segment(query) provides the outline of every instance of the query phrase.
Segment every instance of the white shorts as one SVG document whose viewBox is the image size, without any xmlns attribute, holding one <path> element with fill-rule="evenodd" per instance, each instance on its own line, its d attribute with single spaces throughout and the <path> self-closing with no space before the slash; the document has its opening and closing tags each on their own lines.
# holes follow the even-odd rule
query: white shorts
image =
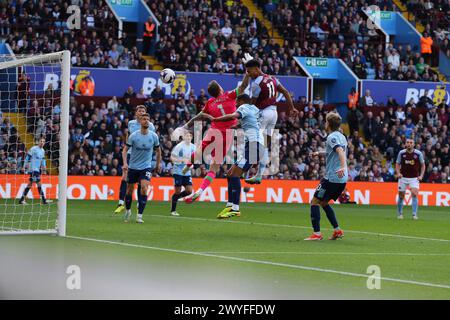
<svg viewBox="0 0 450 320">
<path fill-rule="evenodd" d="M 260 116 L 259 121 L 260 129 L 263 130 L 263 133 L 269 135 L 267 136 L 272 136 L 273 131 L 277 122 L 278 115 L 276 106 L 269 106 L 260 111 Z"/>
<path fill-rule="evenodd" d="M 398 184 L 398 190 L 401 192 L 405 192 L 409 186 L 410 190 L 411 189 L 413 188 L 418 189 L 420 184 L 419 180 L 416 176 L 416 178 L 407 178 L 403 177 L 399 179 Z"/>
</svg>

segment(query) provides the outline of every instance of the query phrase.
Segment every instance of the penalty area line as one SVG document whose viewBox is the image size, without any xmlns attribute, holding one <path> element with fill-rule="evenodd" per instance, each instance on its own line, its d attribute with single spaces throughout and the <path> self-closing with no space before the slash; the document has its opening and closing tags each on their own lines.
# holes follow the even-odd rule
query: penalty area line
<svg viewBox="0 0 450 320">
<path fill-rule="evenodd" d="M 88 241 L 120 246 L 137 248 L 165 252 L 198 256 L 234 261 L 279 267 L 302 270 L 326 273 L 363 278 L 368 278 L 370 275 L 343 271 L 298 265 L 267 261 L 243 258 L 199 252 L 157 247 L 121 242 L 100 239 L 74 236 L 66 236 L 66 238 L 79 240 Z M 385 277 L 380 277 L 380 280 L 405 284 L 409 284 L 428 287 L 433 287 L 446 289 L 450 289 L 450 285 L 438 284 L 408 280 Z"/>
<path fill-rule="evenodd" d="M 212 219 L 193 217 L 186 217 L 180 216 L 176 217 L 164 215 L 151 214 L 146 216 L 152 217 L 174 219 L 194 220 L 201 221 L 205 221 L 221 223 L 239 224 L 254 225 L 258 226 L 275 227 L 292 228 L 303 229 L 307 229 L 311 230 L 313 228 L 311 227 L 297 225 L 275 224 L 256 222 L 246 221 L 226 220 Z M 423 240 L 443 242 L 450 242 L 450 240 L 448 239 L 431 238 L 423 237 L 400 235 L 396 234 L 380 233 L 366 231 L 350 230 L 345 229 L 344 232 L 348 233 L 363 234 L 374 236 L 399 238 L 417 240 Z M 327 228 L 322 228 L 320 229 L 330 231 L 333 229 Z"/>
</svg>

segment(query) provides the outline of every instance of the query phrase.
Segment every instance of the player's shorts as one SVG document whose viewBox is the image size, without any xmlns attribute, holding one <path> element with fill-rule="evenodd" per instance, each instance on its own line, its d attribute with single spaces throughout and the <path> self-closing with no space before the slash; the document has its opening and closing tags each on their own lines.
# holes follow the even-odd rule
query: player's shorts
<svg viewBox="0 0 450 320">
<path fill-rule="evenodd" d="M 235 164 L 245 172 L 249 170 L 253 165 L 257 165 L 260 161 L 261 159 L 264 155 L 264 147 L 261 143 L 254 141 L 252 142 L 246 142 L 245 147 L 244 156 L 239 160 L 235 163 Z"/>
<path fill-rule="evenodd" d="M 406 191 L 408 187 L 412 189 L 412 188 L 419 189 L 420 183 L 418 177 L 414 178 L 407 178 L 403 177 L 398 180 L 398 189 L 400 192 L 404 192 Z"/>
<path fill-rule="evenodd" d="M 187 186 L 192 185 L 192 180 L 191 176 L 186 176 L 175 174 L 173 176 L 174 180 L 174 184 L 176 187 L 181 186 Z"/>
<path fill-rule="evenodd" d="M 216 164 L 222 164 L 229 150 L 232 145 L 234 140 L 234 136 L 230 131 L 227 136 L 227 131 L 223 130 L 210 128 L 206 133 L 202 141 L 201 149 L 204 155 L 206 155 L 210 152 L 212 158 Z M 220 139 L 215 143 L 216 139 Z M 213 142 L 216 146 L 212 146 Z M 207 152 L 205 153 L 206 148 L 207 148 Z M 215 152 L 217 148 L 218 152 Z"/>
<path fill-rule="evenodd" d="M 139 170 L 131 169 L 129 167 L 128 172 L 127 179 L 127 183 L 134 184 L 134 183 L 138 183 L 142 180 L 145 180 L 150 181 L 152 175 L 151 170 L 151 168 L 147 168 L 142 170 Z"/>
<path fill-rule="evenodd" d="M 41 173 L 36 171 L 30 173 L 29 181 L 32 182 L 33 182 L 37 183 L 41 181 Z"/>
<path fill-rule="evenodd" d="M 263 130 L 263 133 L 269 135 L 267 136 L 272 136 L 274 130 L 277 122 L 278 115 L 276 106 L 268 106 L 260 111 L 260 116 L 259 121 L 260 129 Z"/>
<path fill-rule="evenodd" d="M 326 179 L 322 179 L 315 191 L 314 196 L 316 198 L 323 201 L 327 201 L 332 200 L 336 201 L 345 189 L 346 185 L 346 183 L 335 183 L 331 182 Z"/>
</svg>

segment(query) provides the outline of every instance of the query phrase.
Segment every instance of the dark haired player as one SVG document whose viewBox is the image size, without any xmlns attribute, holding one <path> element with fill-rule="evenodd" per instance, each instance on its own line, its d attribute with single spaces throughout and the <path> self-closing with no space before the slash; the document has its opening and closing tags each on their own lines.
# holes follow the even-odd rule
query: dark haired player
<svg viewBox="0 0 450 320">
<path fill-rule="evenodd" d="M 255 105 L 251 104 L 251 98 L 246 94 L 242 94 L 237 97 L 236 103 L 238 108 L 234 113 L 216 118 L 209 118 L 214 123 L 228 121 L 232 119 L 240 120 L 242 130 L 244 131 L 245 145 L 244 155 L 231 167 L 227 174 L 228 184 L 228 202 L 226 208 L 219 213 L 217 219 L 227 219 L 232 217 L 241 215 L 239 206 L 241 191 L 241 184 L 240 180 L 243 174 L 247 172 L 251 167 L 259 162 L 264 151 L 263 136 L 259 126 L 259 110 Z"/>
<path fill-rule="evenodd" d="M 407 139 L 406 142 L 405 148 L 399 152 L 396 162 L 396 171 L 398 179 L 398 188 L 399 192 L 397 201 L 398 219 L 403 219 L 403 203 L 407 187 L 411 188 L 412 204 L 412 216 L 414 220 L 418 219 L 417 213 L 418 211 L 418 195 L 420 182 L 423 178 L 426 169 L 423 153 L 419 150 L 414 148 L 414 139 Z"/>
<path fill-rule="evenodd" d="M 326 129 L 328 133 L 326 141 L 326 174 L 318 186 L 311 202 L 311 220 L 313 228 L 313 234 L 304 240 L 324 240 L 320 228 L 320 206 L 324 210 L 329 221 L 332 225 L 334 229 L 333 233 L 329 240 L 336 240 L 343 237 L 344 233 L 339 227 L 334 210 L 329 204 L 330 199 L 336 201 L 345 189 L 348 178 L 347 161 L 346 157 L 347 149 L 347 138 L 339 131 L 342 118 L 336 113 L 331 112 L 326 115 Z M 313 154 L 318 156 L 318 151 Z"/>
<path fill-rule="evenodd" d="M 190 158 L 190 162 L 184 167 L 182 173 L 185 174 L 190 168 L 196 159 L 201 158 L 208 146 L 213 144 L 214 148 L 211 152 L 212 162 L 210 163 L 209 170 L 202 182 L 199 189 L 194 193 L 186 197 L 185 200 L 187 203 L 191 203 L 199 198 L 203 191 L 211 184 L 220 168 L 234 140 L 234 134 L 232 129 L 237 123 L 237 119 L 232 119 L 222 122 L 213 122 L 204 137 L 200 148 L 193 152 Z M 208 92 L 212 97 L 208 101 L 202 111 L 185 124 L 183 128 L 187 129 L 194 121 L 210 117 L 218 117 L 233 114 L 236 110 L 236 97 L 246 89 L 250 78 L 246 75 L 238 88 L 234 90 L 225 92 L 218 82 L 212 80 L 208 85 Z"/>
<path fill-rule="evenodd" d="M 135 110 L 135 119 L 128 121 L 128 134 L 130 135 L 135 132 L 140 130 L 141 126 L 140 121 L 140 117 L 144 114 L 146 114 L 146 107 L 143 105 L 138 105 Z M 116 214 L 122 213 L 125 209 L 124 203 L 125 199 L 127 185 L 126 178 L 127 176 L 125 172 L 122 172 L 122 177 L 119 192 L 119 202 L 114 212 Z M 155 132 L 156 130 L 152 122 L 150 122 L 149 126 L 149 130 Z M 140 189 L 140 185 L 138 185 L 138 198 L 141 194 Z M 132 151 L 130 149 L 128 152 L 128 161 Z"/>
<path fill-rule="evenodd" d="M 294 114 L 298 112 L 294 107 L 291 95 L 285 87 L 280 83 L 276 77 L 263 73 L 260 67 L 260 63 L 247 53 L 246 52 L 244 60 L 247 74 L 253 79 L 250 88 L 251 103 L 260 109 L 260 113 L 259 124 L 260 128 L 267 137 L 265 147 L 265 151 L 258 168 L 257 175 L 245 180 L 249 184 L 260 184 L 269 159 L 268 152 L 268 148 L 271 144 L 271 139 L 278 117 L 276 103 L 277 96 L 279 91 L 286 98 L 288 109 L 288 114 Z"/>
<path fill-rule="evenodd" d="M 161 159 L 161 150 L 159 144 L 159 139 L 155 132 L 149 130 L 150 124 L 150 116 L 147 114 L 142 114 L 139 118 L 141 126 L 140 130 L 133 133 L 128 137 L 127 142 L 122 153 L 123 163 L 123 169 L 127 175 L 127 187 L 125 199 L 126 212 L 124 216 L 124 222 L 129 222 L 131 215 L 132 194 L 134 189 L 134 186 L 137 182 L 141 187 L 140 191 L 141 195 L 138 199 L 139 205 L 136 223 L 143 223 L 142 217 L 147 201 L 147 193 L 152 173 L 152 162 L 153 152 L 156 152 L 156 165 L 155 169 L 159 170 Z M 130 159 L 128 165 L 128 150 L 131 149 Z"/>
</svg>

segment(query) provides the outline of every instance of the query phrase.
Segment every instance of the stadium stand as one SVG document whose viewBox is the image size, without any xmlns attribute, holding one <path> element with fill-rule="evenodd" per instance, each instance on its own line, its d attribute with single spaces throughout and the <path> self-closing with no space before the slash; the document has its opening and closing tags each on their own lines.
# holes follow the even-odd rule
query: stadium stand
<svg viewBox="0 0 450 320">
<path fill-rule="evenodd" d="M 0 34 L 10 46 L 15 54 L 32 54 L 56 52 L 63 50 L 70 50 L 72 54 L 72 66 L 85 67 L 130 69 L 148 69 L 149 67 L 146 61 L 138 50 L 132 38 L 123 33 L 121 38 L 117 39 L 117 22 L 107 4 L 103 0 L 87 1 L 56 1 L 46 2 L 42 1 L 37 4 L 33 1 L 19 2 L 10 0 L 0 2 Z M 66 11 L 69 4 L 79 4 L 81 11 L 81 29 L 69 31 L 66 27 L 66 21 L 68 17 Z"/>
</svg>

